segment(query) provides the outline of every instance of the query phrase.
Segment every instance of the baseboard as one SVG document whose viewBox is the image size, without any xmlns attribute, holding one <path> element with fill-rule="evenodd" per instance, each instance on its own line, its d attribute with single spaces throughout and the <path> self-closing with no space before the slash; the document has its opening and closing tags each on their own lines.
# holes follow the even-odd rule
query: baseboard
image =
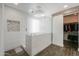
<svg viewBox="0 0 79 59">
<path fill-rule="evenodd" d="M 64 45 L 60 45 L 62 46 L 55 44 L 52 43 L 52 44 L 60 47 L 64 47 Z"/>
<path fill-rule="evenodd" d="M 79 53 L 79 49 L 78 47 L 78 51 Z"/>
</svg>

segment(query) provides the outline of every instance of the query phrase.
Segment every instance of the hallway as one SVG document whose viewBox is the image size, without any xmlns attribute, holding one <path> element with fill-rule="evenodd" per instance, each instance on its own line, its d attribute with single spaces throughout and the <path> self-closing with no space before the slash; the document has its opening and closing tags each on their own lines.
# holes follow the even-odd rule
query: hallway
<svg viewBox="0 0 79 59">
<path fill-rule="evenodd" d="M 79 26 L 78 22 L 79 16 L 79 4 L 75 3 L 74 4 L 68 3 L 37 3 L 31 4 L 33 3 L 17 3 L 19 4 L 12 3 L 8 4 L 10 3 L 2 3 L 4 4 L 0 4 L 0 14 L 1 18 L 0 23 L 1 21 L 0 26 L 1 26 L 0 31 L 1 32 L 0 35 L 1 36 L 0 39 L 1 39 L 0 42 L 0 48 L 1 48 L 0 52 L 3 52 L 0 55 L 11 56 L 75 56 L 79 55 L 78 35 L 79 33 L 78 33 L 79 31 L 78 26 Z"/>
</svg>

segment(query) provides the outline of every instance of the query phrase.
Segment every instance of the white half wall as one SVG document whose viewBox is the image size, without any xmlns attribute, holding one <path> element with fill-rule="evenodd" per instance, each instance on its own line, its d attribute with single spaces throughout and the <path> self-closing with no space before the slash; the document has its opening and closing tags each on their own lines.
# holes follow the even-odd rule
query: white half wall
<svg viewBox="0 0 79 59">
<path fill-rule="evenodd" d="M 51 34 L 49 33 L 45 33 L 40 35 L 34 35 L 33 33 L 32 40 L 32 55 L 36 55 L 37 54 L 46 48 L 51 44 Z"/>
<path fill-rule="evenodd" d="M 26 44 L 26 48 L 25 49 L 29 55 L 32 55 L 32 38 L 31 34 L 27 34 L 26 37 L 26 42 L 25 40 Z"/>
<path fill-rule="evenodd" d="M 53 37 L 52 41 L 54 41 L 52 43 L 61 47 L 63 47 L 63 15 L 56 15 L 58 16 L 53 16 L 53 20 L 52 18 L 53 22 L 53 25 L 52 23 L 53 29 Z"/>
</svg>

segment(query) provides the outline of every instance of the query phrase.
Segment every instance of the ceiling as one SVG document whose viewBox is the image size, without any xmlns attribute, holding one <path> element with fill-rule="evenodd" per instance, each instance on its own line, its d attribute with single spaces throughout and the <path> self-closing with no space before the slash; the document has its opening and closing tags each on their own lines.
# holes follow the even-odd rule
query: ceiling
<svg viewBox="0 0 79 59">
<path fill-rule="evenodd" d="M 10 6 L 16 8 L 28 13 L 29 12 L 31 11 L 29 10 L 36 8 L 38 6 L 42 7 L 41 8 L 41 10 L 43 10 L 46 16 L 47 15 L 51 15 L 57 12 L 70 8 L 77 6 L 79 6 L 79 3 L 21 3 L 17 5 L 16 5 L 13 3 L 8 3 L 10 4 L 5 4 Z M 64 5 L 68 5 L 68 7 L 66 8 L 64 8 Z"/>
</svg>

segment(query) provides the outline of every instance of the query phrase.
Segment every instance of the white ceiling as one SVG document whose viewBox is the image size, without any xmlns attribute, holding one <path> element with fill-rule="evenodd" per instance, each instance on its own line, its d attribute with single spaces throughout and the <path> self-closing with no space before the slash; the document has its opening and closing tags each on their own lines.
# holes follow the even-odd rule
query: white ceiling
<svg viewBox="0 0 79 59">
<path fill-rule="evenodd" d="M 29 12 L 30 9 L 36 8 L 36 6 L 41 6 L 41 8 L 45 13 L 46 15 L 50 15 L 60 11 L 65 10 L 64 5 L 68 5 L 68 8 L 65 9 L 67 9 L 72 7 L 79 6 L 79 3 L 21 3 L 17 5 L 15 5 L 12 3 L 8 4 L 5 5 L 8 5 L 21 10 L 25 12 Z"/>
</svg>

